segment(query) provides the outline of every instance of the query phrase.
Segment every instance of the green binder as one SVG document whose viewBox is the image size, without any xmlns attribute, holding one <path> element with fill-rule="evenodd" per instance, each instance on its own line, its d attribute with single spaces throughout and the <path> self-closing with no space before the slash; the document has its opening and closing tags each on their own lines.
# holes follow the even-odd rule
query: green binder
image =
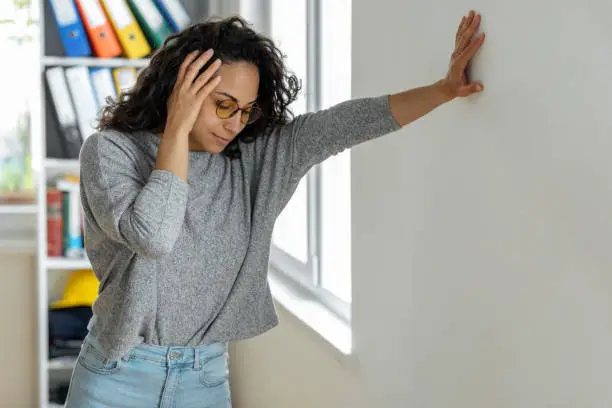
<svg viewBox="0 0 612 408">
<path fill-rule="evenodd" d="M 155 49 L 159 48 L 167 37 L 172 34 L 172 30 L 152 0 L 128 0 L 128 3 L 133 13 L 152 48 Z"/>
</svg>

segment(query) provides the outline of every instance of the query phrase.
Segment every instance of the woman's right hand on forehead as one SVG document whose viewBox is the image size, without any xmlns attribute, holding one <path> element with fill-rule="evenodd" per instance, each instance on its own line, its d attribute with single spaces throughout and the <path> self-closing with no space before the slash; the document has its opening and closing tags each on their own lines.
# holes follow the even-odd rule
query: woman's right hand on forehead
<svg viewBox="0 0 612 408">
<path fill-rule="evenodd" d="M 171 129 L 175 132 L 184 133 L 188 134 L 191 131 L 200 111 L 202 103 L 220 82 L 221 76 L 212 77 L 222 64 L 220 59 L 215 60 L 202 74 L 198 75 L 200 71 L 213 56 L 213 50 L 210 49 L 200 55 L 200 51 L 195 51 L 187 55 L 180 67 L 175 84 L 167 103 L 168 110 L 166 124 L 166 129 Z"/>
</svg>

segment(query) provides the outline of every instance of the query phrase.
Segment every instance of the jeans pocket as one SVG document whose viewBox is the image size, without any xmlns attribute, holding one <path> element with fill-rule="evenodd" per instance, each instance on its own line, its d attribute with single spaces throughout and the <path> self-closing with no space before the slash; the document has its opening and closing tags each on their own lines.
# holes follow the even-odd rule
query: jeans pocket
<svg viewBox="0 0 612 408">
<path fill-rule="evenodd" d="M 229 379 L 228 352 L 222 352 L 210 356 L 203 360 L 199 375 L 199 380 L 202 385 L 211 388 L 220 386 L 227 383 Z"/>
<path fill-rule="evenodd" d="M 86 369 L 94 373 L 104 375 L 111 375 L 119 372 L 122 368 L 127 360 L 127 358 L 123 358 L 118 360 L 112 360 L 107 358 L 99 351 L 90 344 L 86 343 L 78 357 L 78 363 Z"/>
</svg>

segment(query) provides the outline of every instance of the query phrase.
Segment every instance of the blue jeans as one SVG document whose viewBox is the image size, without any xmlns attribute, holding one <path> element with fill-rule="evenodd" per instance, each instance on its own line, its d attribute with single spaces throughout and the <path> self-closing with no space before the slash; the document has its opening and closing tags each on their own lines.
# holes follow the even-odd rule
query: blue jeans
<svg viewBox="0 0 612 408">
<path fill-rule="evenodd" d="M 165 347 L 142 344 L 135 347 L 119 360 L 107 360 L 95 345 L 95 340 L 85 339 L 73 373 L 65 408 L 217 408 L 231 408 L 227 344 L 217 343 L 194 348 L 184 347 Z"/>
</svg>

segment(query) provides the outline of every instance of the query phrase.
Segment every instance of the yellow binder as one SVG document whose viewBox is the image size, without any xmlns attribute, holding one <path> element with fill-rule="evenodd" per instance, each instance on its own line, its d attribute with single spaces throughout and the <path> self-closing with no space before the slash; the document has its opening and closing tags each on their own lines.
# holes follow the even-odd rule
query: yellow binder
<svg viewBox="0 0 612 408">
<path fill-rule="evenodd" d="M 103 6 L 123 49 L 125 57 L 132 59 L 146 57 L 151 51 L 150 46 L 143 32 L 134 17 L 125 0 L 100 0 Z"/>
<path fill-rule="evenodd" d="M 135 68 L 131 67 L 121 67 L 117 68 L 114 68 L 112 72 L 117 94 L 120 97 L 122 93 L 131 89 L 136 82 L 137 78 L 137 74 Z"/>
</svg>

